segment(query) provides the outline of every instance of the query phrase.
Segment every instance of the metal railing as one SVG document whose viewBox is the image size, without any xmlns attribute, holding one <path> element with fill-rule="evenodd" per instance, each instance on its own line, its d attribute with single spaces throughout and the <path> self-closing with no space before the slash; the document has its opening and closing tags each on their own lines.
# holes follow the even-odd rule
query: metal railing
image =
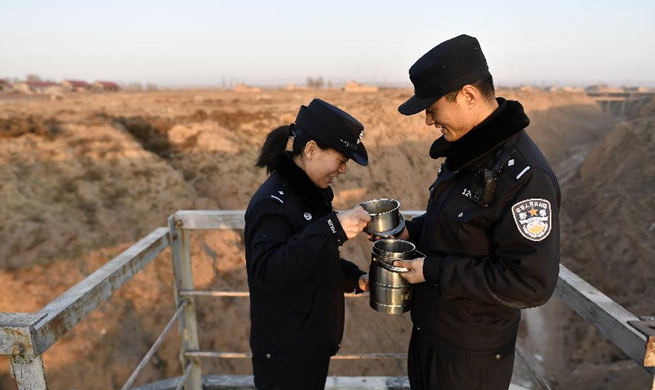
<svg viewBox="0 0 655 390">
<path fill-rule="evenodd" d="M 55 343 L 112 295 L 136 274 L 148 264 L 169 245 L 168 228 L 159 228 L 107 263 L 73 287 L 52 301 L 36 313 L 0 313 L 0 355 L 8 355 L 10 359 L 10 374 L 16 381 L 19 390 L 40 390 L 48 388 L 43 363 L 41 356 Z"/>
<path fill-rule="evenodd" d="M 20 390 L 44 390 L 48 388 L 44 366 L 41 356 L 53 345 L 161 253 L 170 246 L 174 276 L 176 311 L 160 335 L 122 388 L 129 389 L 177 321 L 181 340 L 181 359 L 183 375 L 177 389 L 202 390 L 202 375 L 200 359 L 208 357 L 229 358 L 241 358 L 250 357 L 250 353 L 203 351 L 199 350 L 195 298 L 199 296 L 248 296 L 248 292 L 202 291 L 195 290 L 191 271 L 190 234 L 191 230 L 218 229 L 244 229 L 243 211 L 179 211 L 168 219 L 168 228 L 159 228 L 110 261 L 36 313 L 0 313 L 0 355 L 9 355 L 11 374 Z M 626 310 L 560 264 L 560 272 L 555 294 L 586 320 L 600 330 L 602 334 L 651 374 L 655 374 L 655 320 L 649 317 L 639 318 Z M 336 359 L 391 358 L 404 358 L 406 354 L 356 354 L 352 355 L 336 355 Z M 418 210 L 402 212 L 408 218 L 421 214 Z"/>
</svg>

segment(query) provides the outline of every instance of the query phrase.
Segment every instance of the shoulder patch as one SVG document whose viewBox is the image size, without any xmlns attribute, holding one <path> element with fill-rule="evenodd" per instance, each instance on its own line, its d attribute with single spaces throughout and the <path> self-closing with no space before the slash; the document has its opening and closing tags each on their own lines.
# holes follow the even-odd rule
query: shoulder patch
<svg viewBox="0 0 655 390">
<path fill-rule="evenodd" d="M 518 202 L 512 206 L 512 214 L 517 227 L 522 236 L 531 241 L 542 241 L 548 236 L 552 229 L 552 210 L 550 202 L 548 200 L 537 198 L 532 198 Z"/>
<path fill-rule="evenodd" d="M 514 151 L 501 169 L 516 180 L 521 179 L 531 168 L 519 153 Z"/>
<path fill-rule="evenodd" d="M 521 178 L 530 168 L 530 166 L 526 166 L 516 177 L 517 180 Z"/>
</svg>

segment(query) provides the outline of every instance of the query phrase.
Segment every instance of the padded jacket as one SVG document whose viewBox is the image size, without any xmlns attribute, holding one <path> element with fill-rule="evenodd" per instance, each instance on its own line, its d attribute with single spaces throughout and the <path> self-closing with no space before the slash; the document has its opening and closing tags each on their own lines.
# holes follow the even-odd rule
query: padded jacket
<svg viewBox="0 0 655 390">
<path fill-rule="evenodd" d="M 276 162 L 274 171 L 254 194 L 246 211 L 244 232 L 251 315 L 251 330 L 250 345 L 254 356 L 271 359 L 279 365 L 300 366 L 322 361 L 337 353 L 341 342 L 344 326 L 344 292 L 358 291 L 358 278 L 365 273 L 352 263 L 340 258 L 339 247 L 348 239 L 331 205 L 333 194 L 330 188 L 323 190 L 317 187 L 293 161 L 289 153 L 284 153 Z"/>
<path fill-rule="evenodd" d="M 450 143 L 441 138 L 434 142 L 429 155 L 434 158 L 446 157 L 432 186 L 425 214 L 407 222 L 410 238 L 426 256 L 423 270 L 426 281 L 415 286 L 411 316 L 415 325 L 423 331 L 456 347 L 474 351 L 494 351 L 515 341 L 520 320 L 520 309 L 543 305 L 553 293 L 558 277 L 560 253 L 559 219 L 560 191 L 557 179 L 543 155 L 524 130 L 529 121 L 520 103 L 499 98 L 499 109 L 459 140 Z M 475 200 L 474 174 L 486 169 L 493 172 L 495 190 L 488 204 Z"/>
</svg>

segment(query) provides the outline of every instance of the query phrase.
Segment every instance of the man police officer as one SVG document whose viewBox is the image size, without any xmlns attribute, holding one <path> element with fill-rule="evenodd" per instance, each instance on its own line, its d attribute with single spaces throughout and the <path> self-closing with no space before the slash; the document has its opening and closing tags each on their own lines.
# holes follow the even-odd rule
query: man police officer
<svg viewBox="0 0 655 390">
<path fill-rule="evenodd" d="M 477 38 L 461 34 L 436 46 L 415 62 L 408 72 L 416 93 L 398 109 L 401 114 L 410 115 L 425 111 L 427 126 L 433 126 L 443 134 L 431 146 L 430 157 L 445 159 L 432 186 L 425 214 L 408 222 L 399 238 L 411 240 L 426 257 L 394 263 L 410 270 L 402 276 L 415 285 L 411 315 L 414 326 L 409 348 L 408 372 L 412 389 L 507 389 L 512 375 L 515 345 L 522 309 L 543 305 L 553 293 L 558 275 L 560 251 L 559 223 L 560 191 L 558 181 L 543 155 L 524 130 L 530 122 L 519 102 L 496 98 L 491 74 Z"/>
</svg>

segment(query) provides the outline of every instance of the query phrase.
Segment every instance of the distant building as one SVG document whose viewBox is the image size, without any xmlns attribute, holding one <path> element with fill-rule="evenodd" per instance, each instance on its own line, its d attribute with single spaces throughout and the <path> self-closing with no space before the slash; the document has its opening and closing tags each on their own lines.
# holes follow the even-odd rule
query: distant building
<svg viewBox="0 0 655 390">
<path fill-rule="evenodd" d="M 563 86 L 562 89 L 562 91 L 569 92 L 583 92 L 583 88 L 577 87 L 567 86 Z"/>
<path fill-rule="evenodd" d="M 116 92 L 120 90 L 120 88 L 117 84 L 113 82 L 101 81 L 97 81 L 92 84 L 91 88 L 95 91 L 102 92 Z"/>
<path fill-rule="evenodd" d="M 378 87 L 373 85 L 369 85 L 361 84 L 355 81 L 350 81 L 344 86 L 344 91 L 349 92 L 374 92 L 378 91 Z"/>
<path fill-rule="evenodd" d="M 81 92 L 89 90 L 91 86 L 90 84 L 84 81 L 78 80 L 64 80 L 61 84 L 62 87 L 72 92 Z"/>
<path fill-rule="evenodd" d="M 626 92 L 630 92 L 647 93 L 652 91 L 649 89 L 650 88 L 638 86 L 640 87 L 626 87 L 625 90 Z"/>
<path fill-rule="evenodd" d="M 62 89 L 60 85 L 54 82 L 48 81 L 28 81 L 15 84 L 14 89 L 20 92 L 31 94 L 62 94 Z"/>
<path fill-rule="evenodd" d="M 299 86 L 294 83 L 289 83 L 285 88 L 285 90 L 290 91 L 306 90 L 307 88 L 303 86 Z"/>
<path fill-rule="evenodd" d="M 584 91 L 588 94 L 609 93 L 621 93 L 625 92 L 623 88 L 611 88 L 604 84 L 599 84 L 597 85 L 592 85 L 585 88 Z"/>
<path fill-rule="evenodd" d="M 263 90 L 260 88 L 256 87 L 252 87 L 242 83 L 239 83 L 234 86 L 233 91 L 236 92 L 260 92 Z"/>
<path fill-rule="evenodd" d="M 11 84 L 7 80 L 3 79 L 0 79 L 0 92 L 8 91 L 12 89 L 13 88 Z"/>
</svg>

